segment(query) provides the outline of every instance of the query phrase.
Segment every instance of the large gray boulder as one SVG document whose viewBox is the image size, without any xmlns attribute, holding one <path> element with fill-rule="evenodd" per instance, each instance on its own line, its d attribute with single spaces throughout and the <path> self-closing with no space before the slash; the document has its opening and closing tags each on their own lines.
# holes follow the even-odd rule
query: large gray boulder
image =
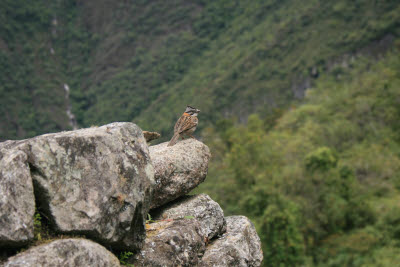
<svg viewBox="0 0 400 267">
<path fill-rule="evenodd" d="M 135 266 L 150 266 L 154 267 L 169 266 L 198 266 L 199 260 L 205 249 L 205 239 L 206 235 L 202 231 L 201 227 L 198 221 L 194 219 L 182 219 L 184 220 L 164 221 L 157 222 L 149 225 L 147 231 L 148 231 L 144 246 L 141 250 L 135 257 L 133 262 Z"/>
<path fill-rule="evenodd" d="M 1 146 L 5 149 L 22 151 L 27 155 L 35 193 L 39 205 L 49 219 L 54 231 L 61 233 L 85 235 L 108 246 L 120 249 L 138 249 L 145 237 L 145 219 L 149 209 L 154 183 L 154 170 L 151 163 L 147 145 L 140 128 L 132 123 L 113 123 L 100 127 L 95 127 L 73 131 L 42 135 L 34 138 L 16 142 L 7 142 Z"/>
<path fill-rule="evenodd" d="M 192 217 L 199 221 L 201 229 L 206 235 L 208 239 L 212 239 L 215 236 L 220 235 L 226 231 L 226 224 L 223 211 L 217 202 L 213 201 L 207 194 L 200 194 L 198 195 L 186 196 L 178 198 L 178 199 L 163 206 L 153 211 L 152 210 L 154 220 L 168 220 L 170 219 L 174 220 Z"/>
<path fill-rule="evenodd" d="M 168 142 L 153 146 L 150 146 L 150 154 L 155 170 L 155 174 L 156 186 L 152 203 L 151 208 L 155 208 L 173 200 L 188 193 L 202 182 L 204 181 L 208 170 L 208 163 L 211 156 L 209 148 L 204 144 L 192 138 L 190 138 L 179 142 L 173 146 L 167 147 Z"/>
<path fill-rule="evenodd" d="M 222 266 L 236 266 L 240 267 L 255 266 L 253 267 L 260 266 L 263 258 L 263 254 L 261 248 L 261 242 L 259 236 L 258 236 L 254 226 L 249 219 L 243 216 L 231 216 L 226 217 L 227 227 L 227 231 L 223 236 L 212 241 L 207 247 L 202 260 L 202 266 Z"/>
<path fill-rule="evenodd" d="M 27 161 L 27 155 L 23 152 L 18 150 L 10 151 L 0 148 L 0 247 L 17 247 L 25 244 L 34 237 L 33 218 L 35 210 L 35 204 L 33 187 L 29 167 Z"/>
<path fill-rule="evenodd" d="M 36 267 L 41 266 L 45 267 L 49 266 L 60 267 L 64 266 L 69 267 L 94 266 L 103 267 L 116 267 L 120 266 L 119 260 L 110 252 L 100 245 L 91 241 L 83 239 L 60 239 L 46 244 L 31 248 L 24 252 L 20 253 L 13 257 L 9 258 L 7 262 L 4 263 L 4 267 Z"/>
</svg>

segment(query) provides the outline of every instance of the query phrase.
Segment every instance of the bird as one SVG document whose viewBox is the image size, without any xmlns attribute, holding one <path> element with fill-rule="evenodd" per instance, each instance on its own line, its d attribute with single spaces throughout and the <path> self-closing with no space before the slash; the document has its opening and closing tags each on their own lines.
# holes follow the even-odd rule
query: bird
<svg viewBox="0 0 400 267">
<path fill-rule="evenodd" d="M 179 138 L 185 136 L 189 136 L 193 138 L 192 133 L 195 131 L 198 124 L 198 120 L 197 116 L 200 111 L 200 110 L 195 108 L 188 105 L 187 106 L 185 111 L 182 115 L 177 121 L 174 128 L 174 134 L 169 143 L 168 142 L 168 146 L 172 146 L 176 144 Z"/>
</svg>

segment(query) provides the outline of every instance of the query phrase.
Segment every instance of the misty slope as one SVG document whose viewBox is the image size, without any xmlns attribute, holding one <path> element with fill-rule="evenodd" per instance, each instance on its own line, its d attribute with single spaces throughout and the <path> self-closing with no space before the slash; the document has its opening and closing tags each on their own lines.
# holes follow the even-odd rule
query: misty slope
<svg viewBox="0 0 400 267">
<path fill-rule="evenodd" d="M 70 85 L 72 109 L 81 127 L 113 121 L 133 121 L 145 128 L 162 132 L 167 138 L 176 118 L 186 104 L 191 104 L 201 109 L 201 128 L 225 116 L 238 116 L 243 122 L 252 111 L 264 114 L 274 108 L 283 108 L 297 98 L 301 98 L 304 91 L 320 73 L 330 69 L 333 61 L 344 54 L 365 50 L 371 53 L 370 44 L 384 39 L 378 50 L 384 50 L 399 33 L 400 4 L 396 1 L 339 1 L 331 2 L 311 0 L 303 1 L 255 1 L 250 5 L 242 1 L 185 1 L 181 0 L 167 1 L 48 1 L 4 0 L 0 5 L 0 88 L 1 96 L 0 115 L 5 119 L 0 122 L 0 139 L 28 137 L 40 133 L 70 128 L 66 112 L 64 84 Z"/>
</svg>

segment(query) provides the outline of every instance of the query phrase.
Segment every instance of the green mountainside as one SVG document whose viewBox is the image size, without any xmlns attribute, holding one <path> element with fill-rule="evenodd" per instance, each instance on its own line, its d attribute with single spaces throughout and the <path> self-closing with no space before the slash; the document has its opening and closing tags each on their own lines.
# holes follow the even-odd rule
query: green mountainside
<svg viewBox="0 0 400 267">
<path fill-rule="evenodd" d="M 233 120 L 220 120 L 215 128 L 204 129 L 205 142 L 209 145 L 214 156 L 207 179 L 196 191 L 206 192 L 222 206 L 226 214 L 246 214 L 254 222 L 262 240 L 266 266 L 398 266 L 400 251 L 400 48 L 400 42 L 396 50 L 377 63 L 370 58 L 360 58 L 348 68 L 339 70 L 334 73 L 322 75 L 313 88 L 308 90 L 304 104 L 289 111 L 281 117 L 262 120 L 256 115 L 250 115 L 247 126 L 237 126 Z"/>
<path fill-rule="evenodd" d="M 174 123 L 188 103 L 202 110 L 199 116 L 200 126 L 196 133 L 210 148 L 213 155 L 207 179 L 196 191 L 207 193 L 221 205 L 227 215 L 244 214 L 252 219 L 263 242 L 264 266 L 395 266 L 400 259 L 400 55 L 400 1 L 346 0 L 329 1 L 307 0 L 230 1 L 226 0 L 171 1 L 49 0 L 2 0 L 0 6 L 0 140 L 25 138 L 44 133 L 73 129 L 75 120 L 66 113 L 70 108 L 79 128 L 117 121 L 133 121 L 144 129 L 162 133 L 164 142 L 171 137 Z"/>
<path fill-rule="evenodd" d="M 235 116 L 243 123 L 251 113 L 267 114 L 276 109 L 284 109 L 295 99 L 302 98 L 305 89 L 338 58 L 365 50 L 369 53 L 371 44 L 382 41 L 389 44 L 399 33 L 400 4 L 396 1 L 347 0 L 333 1 L 280 1 L 276 0 L 247 2 L 243 1 L 219 0 L 185 1 L 181 0 L 165 1 L 108 1 L 104 0 L 68 1 L 47 1 L 5 0 L 0 3 L 0 113 L 5 119 L 0 122 L 0 139 L 22 138 L 53 131 L 68 129 L 72 127 L 66 114 L 68 104 L 65 98 L 64 83 L 70 88 L 70 102 L 79 126 L 84 127 L 116 121 L 134 121 L 143 128 L 161 132 L 166 139 L 171 135 L 171 127 L 187 103 L 203 110 L 201 128 L 223 118 Z"/>
</svg>

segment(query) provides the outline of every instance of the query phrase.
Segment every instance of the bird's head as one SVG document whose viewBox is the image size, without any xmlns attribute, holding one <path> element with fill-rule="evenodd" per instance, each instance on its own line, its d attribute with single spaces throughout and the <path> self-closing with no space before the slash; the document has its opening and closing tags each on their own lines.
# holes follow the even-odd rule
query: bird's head
<svg viewBox="0 0 400 267">
<path fill-rule="evenodd" d="M 195 108 L 188 105 L 187 106 L 185 112 L 186 113 L 187 113 L 192 116 L 197 116 L 200 111 L 200 110 Z"/>
</svg>

